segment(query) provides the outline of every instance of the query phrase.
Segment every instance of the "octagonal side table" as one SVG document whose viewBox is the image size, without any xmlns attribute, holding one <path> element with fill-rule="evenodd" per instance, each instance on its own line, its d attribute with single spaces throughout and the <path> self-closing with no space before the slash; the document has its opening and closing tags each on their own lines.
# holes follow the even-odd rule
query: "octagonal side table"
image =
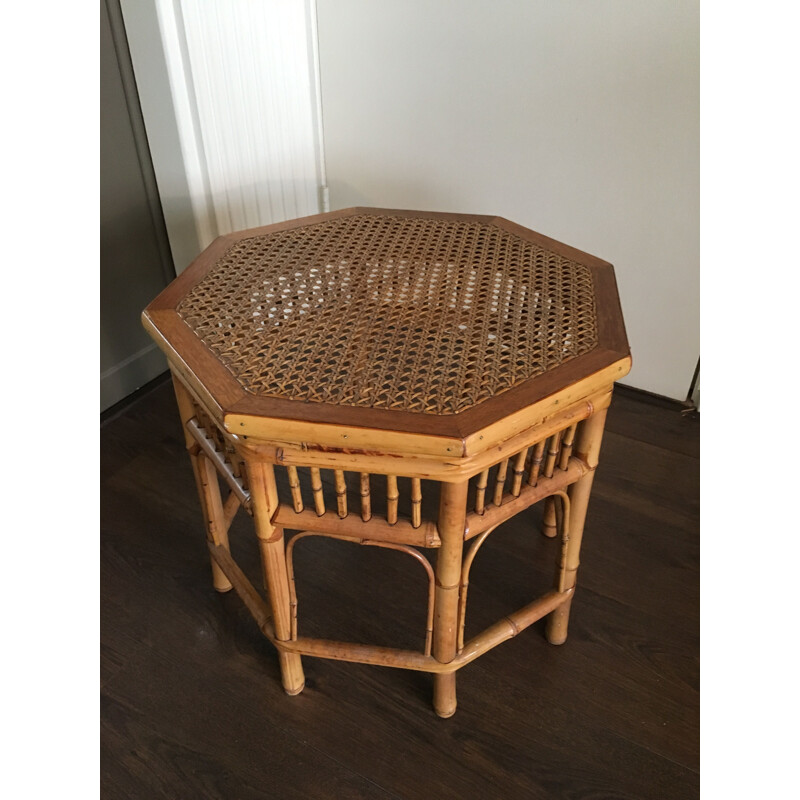
<svg viewBox="0 0 800 800">
<path fill-rule="evenodd" d="M 613 383 L 630 371 L 630 358 L 612 265 L 498 217 L 355 208 L 221 236 L 146 308 L 142 322 L 168 358 L 205 524 L 215 589 L 235 589 L 279 654 L 284 690 L 295 695 L 304 689 L 303 655 L 426 671 L 434 676 L 434 710 L 444 718 L 456 712 L 455 671 L 546 615 L 546 638 L 556 645 L 565 641 L 588 502 Z M 311 535 L 394 549 L 412 556 L 425 570 L 429 587 L 423 647 L 418 651 L 300 636 L 293 560 L 296 544 Z M 465 642 L 464 635 L 470 569 L 481 545 L 499 525 L 538 502 L 544 502 L 544 534 L 561 538 L 554 588 Z M 230 554 L 227 530 L 240 507 L 254 517 L 267 591 L 266 603 Z M 276 471 L 284 471 L 288 492 L 280 498 Z M 327 495 L 322 476 L 328 470 L 336 491 Z M 386 494 L 375 503 L 376 477 Z M 435 565 L 424 553 L 436 549 Z"/>
</svg>

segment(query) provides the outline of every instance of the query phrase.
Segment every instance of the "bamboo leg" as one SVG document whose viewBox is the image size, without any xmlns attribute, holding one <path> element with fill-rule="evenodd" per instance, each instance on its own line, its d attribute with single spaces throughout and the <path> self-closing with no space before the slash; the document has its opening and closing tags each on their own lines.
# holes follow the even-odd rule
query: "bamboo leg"
<svg viewBox="0 0 800 800">
<path fill-rule="evenodd" d="M 185 427 L 188 422 L 195 417 L 194 408 L 189 394 L 174 374 L 172 378 L 187 448 L 189 453 L 198 493 L 208 541 L 229 548 L 226 519 L 219 490 L 219 484 L 214 467 L 198 450 L 197 443 Z M 213 558 L 211 562 L 213 585 L 217 592 L 228 592 L 233 586 Z"/>
<path fill-rule="evenodd" d="M 557 536 L 557 522 L 555 504 L 555 498 L 551 496 L 545 498 L 542 525 L 542 533 L 549 538 L 553 538 Z"/>
<path fill-rule="evenodd" d="M 592 469 L 569 488 L 568 493 L 570 509 L 568 530 L 562 532 L 565 542 L 563 559 L 560 565 L 557 578 L 557 587 L 559 591 L 575 589 L 579 556 L 587 510 L 605 424 L 606 410 L 602 409 L 587 419 L 579 428 L 576 447 L 578 456 Z M 567 637 L 570 608 L 574 593 L 567 602 L 560 606 L 547 617 L 546 630 L 546 637 L 551 644 L 563 644 Z"/>
<path fill-rule="evenodd" d="M 442 663 L 449 663 L 457 655 L 458 613 L 468 486 L 468 480 L 460 483 L 442 483 L 438 525 L 441 542 L 436 565 L 436 585 L 433 654 L 436 660 Z M 436 713 L 441 717 L 451 717 L 456 711 L 455 672 L 435 674 L 433 703 Z"/>
<path fill-rule="evenodd" d="M 218 473 L 212 463 L 202 455 L 192 456 L 192 460 L 196 463 L 196 476 L 199 480 L 202 503 L 206 510 L 207 527 L 209 539 L 212 543 L 222 546 L 229 551 L 229 544 L 225 511 L 220 492 Z M 232 584 L 212 559 L 212 572 L 214 587 L 218 592 L 227 592 L 232 588 Z"/>
<path fill-rule="evenodd" d="M 256 461 L 248 462 L 248 471 L 256 531 L 259 541 L 263 567 L 273 619 L 276 638 L 279 642 L 291 639 L 291 609 L 289 581 L 284 545 L 283 529 L 272 524 L 272 516 L 277 507 L 277 492 L 272 465 Z M 304 688 L 305 680 L 300 655 L 279 650 L 279 658 L 284 689 L 290 695 L 298 694 Z"/>
</svg>

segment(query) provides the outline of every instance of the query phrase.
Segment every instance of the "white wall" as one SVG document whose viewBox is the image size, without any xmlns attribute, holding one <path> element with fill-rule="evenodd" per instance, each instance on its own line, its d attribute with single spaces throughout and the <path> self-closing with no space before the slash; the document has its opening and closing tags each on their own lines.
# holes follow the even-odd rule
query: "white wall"
<svg viewBox="0 0 800 800">
<path fill-rule="evenodd" d="M 317 0 L 325 150 L 331 208 L 365 205 L 501 215 L 614 263 L 635 366 L 624 383 L 678 399 L 686 397 L 699 353 L 699 3 L 695 0 L 462 0 Z"/>
</svg>

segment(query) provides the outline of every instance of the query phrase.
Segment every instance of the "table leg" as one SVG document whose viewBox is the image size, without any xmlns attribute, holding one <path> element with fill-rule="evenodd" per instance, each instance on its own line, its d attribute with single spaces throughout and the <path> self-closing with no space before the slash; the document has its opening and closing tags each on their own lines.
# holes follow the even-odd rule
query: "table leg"
<svg viewBox="0 0 800 800">
<path fill-rule="evenodd" d="M 291 637 L 291 612 L 288 570 L 286 564 L 283 528 L 272 524 L 272 517 L 277 507 L 277 492 L 272 465 L 256 461 L 247 461 L 247 467 L 256 532 L 259 540 L 263 568 L 272 614 L 276 638 L 280 641 L 288 641 Z M 284 689 L 289 695 L 296 695 L 304 689 L 305 679 L 300 654 L 287 653 L 279 649 L 279 659 Z"/>
<path fill-rule="evenodd" d="M 438 523 L 441 545 L 437 556 L 436 571 L 435 607 L 433 639 L 433 654 L 438 662 L 449 663 L 457 654 L 458 612 L 461 581 L 462 557 L 465 527 L 468 481 L 458 483 L 442 483 Z M 451 717 L 456 711 L 456 676 L 455 672 L 434 674 L 434 708 L 439 717 Z"/>
<path fill-rule="evenodd" d="M 590 471 L 569 487 L 570 517 L 565 559 L 558 571 L 556 588 L 561 592 L 575 587 L 584 525 L 602 438 L 606 416 L 606 409 L 602 409 L 586 420 L 579 429 L 577 444 L 577 455 L 590 467 Z M 561 644 L 566 641 L 571 603 L 575 593 L 571 597 L 548 616 L 546 624 L 546 637 L 551 644 Z"/>
<path fill-rule="evenodd" d="M 173 375 L 173 384 L 182 424 L 186 445 L 189 452 L 207 535 L 208 542 L 229 548 L 227 529 L 218 480 L 215 468 L 199 451 L 196 441 L 186 429 L 186 425 L 195 415 L 191 399 L 187 391 L 177 378 Z M 219 592 L 228 592 L 233 586 L 213 559 L 211 563 L 213 586 Z"/>
<path fill-rule="evenodd" d="M 553 538 L 557 536 L 555 498 L 551 496 L 544 499 L 544 505 L 542 525 L 542 533 L 549 538 Z"/>
</svg>

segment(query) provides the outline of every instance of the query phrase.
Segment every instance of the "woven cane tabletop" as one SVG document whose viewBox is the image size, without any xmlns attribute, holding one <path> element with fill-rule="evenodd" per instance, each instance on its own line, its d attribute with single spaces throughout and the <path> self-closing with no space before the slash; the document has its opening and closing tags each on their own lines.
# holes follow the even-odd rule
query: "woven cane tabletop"
<svg viewBox="0 0 800 800">
<path fill-rule="evenodd" d="M 461 414 L 560 369 L 584 357 L 608 349 L 609 315 L 619 314 L 615 285 L 602 270 L 609 264 L 497 218 L 360 209 L 352 209 L 291 224 L 247 231 L 227 237 L 180 292 L 173 292 L 171 309 L 249 397 L 357 409 L 367 409 L 442 417 Z M 618 358 L 628 352 L 620 317 L 614 340 Z"/>
</svg>

